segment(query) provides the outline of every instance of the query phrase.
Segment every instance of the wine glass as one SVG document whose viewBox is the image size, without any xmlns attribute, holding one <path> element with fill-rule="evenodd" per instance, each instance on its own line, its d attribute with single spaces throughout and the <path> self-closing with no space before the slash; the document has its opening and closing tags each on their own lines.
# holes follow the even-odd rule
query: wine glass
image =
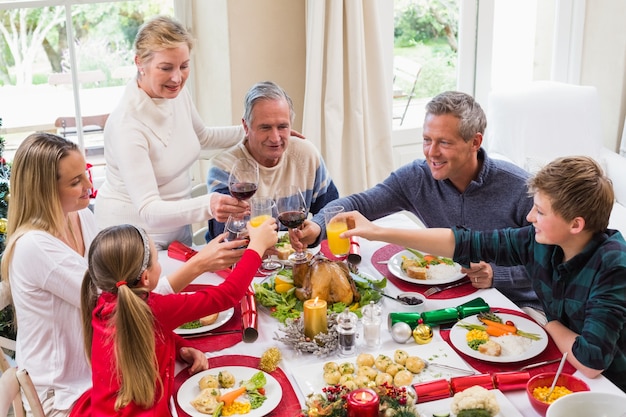
<svg viewBox="0 0 626 417">
<path fill-rule="evenodd" d="M 248 238 L 248 232 L 246 227 L 246 223 L 248 219 L 246 216 L 240 217 L 230 215 L 225 225 L 225 231 L 229 232 L 224 240 L 228 242 L 236 240 L 243 240 Z M 236 249 L 244 248 L 245 246 L 240 247 Z"/>
<path fill-rule="evenodd" d="M 298 186 L 291 185 L 291 186 L 281 188 L 277 194 L 276 202 L 278 213 L 278 218 L 281 224 L 290 229 L 294 229 L 300 227 L 308 215 L 308 208 L 302 193 Z M 297 263 L 308 261 L 308 256 L 305 251 L 301 250 L 289 256 L 290 261 Z"/>
<path fill-rule="evenodd" d="M 258 166 L 255 162 L 245 158 L 241 158 L 236 161 L 231 170 L 229 176 L 229 183 L 228 183 L 230 194 L 239 200 L 245 201 L 251 198 L 255 193 L 258 187 L 259 173 Z"/>
<path fill-rule="evenodd" d="M 278 221 L 278 212 L 276 206 L 276 204 L 272 198 L 266 197 L 255 197 L 250 200 L 251 214 L 251 218 L 250 223 L 251 227 L 256 227 L 272 216 Z M 257 271 L 262 275 L 270 275 L 276 270 L 283 267 L 282 263 L 268 256 L 269 257 L 264 257 L 261 265 Z"/>
</svg>

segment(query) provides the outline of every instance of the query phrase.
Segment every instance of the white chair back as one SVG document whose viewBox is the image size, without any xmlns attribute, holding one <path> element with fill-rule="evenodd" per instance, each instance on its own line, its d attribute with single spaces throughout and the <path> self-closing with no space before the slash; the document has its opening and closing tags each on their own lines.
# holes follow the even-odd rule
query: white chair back
<svg viewBox="0 0 626 417">
<path fill-rule="evenodd" d="M 517 165 L 533 172 L 557 157 L 571 155 L 585 155 L 593 157 L 599 161 L 602 147 L 602 133 L 599 97 L 595 87 L 575 85 L 548 81 L 537 81 L 513 90 L 492 91 L 489 95 L 487 109 L 487 127 L 485 147 L 491 153 L 503 155 Z"/>
</svg>

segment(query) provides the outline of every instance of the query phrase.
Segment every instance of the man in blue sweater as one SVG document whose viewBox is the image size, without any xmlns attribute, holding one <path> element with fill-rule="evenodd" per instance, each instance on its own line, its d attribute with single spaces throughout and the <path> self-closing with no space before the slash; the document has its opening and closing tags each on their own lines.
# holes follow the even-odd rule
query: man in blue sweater
<svg viewBox="0 0 626 417">
<path fill-rule="evenodd" d="M 436 96 L 427 104 L 423 132 L 423 149 L 426 160 L 416 160 L 399 168 L 381 183 L 365 191 L 332 201 L 326 207 L 341 205 L 346 211 L 357 210 L 371 221 L 404 210 L 414 213 L 427 227 L 466 227 L 475 230 L 490 230 L 500 228 L 527 226 L 526 216 L 532 207 L 532 199 L 527 193 L 526 181 L 529 175 L 526 171 L 508 162 L 489 158 L 481 146 L 486 125 L 486 116 L 480 105 L 470 96 L 460 92 L 449 91 Z M 523 267 L 502 267 L 480 261 L 463 270 L 477 288 L 495 287 L 515 303 L 529 312 L 536 318 L 541 318 L 526 308 L 542 311 L 541 304 L 531 286 L 530 279 Z M 295 232 L 292 241 L 293 246 L 318 244 L 325 234 L 323 211 L 305 223 L 304 228 Z"/>
</svg>

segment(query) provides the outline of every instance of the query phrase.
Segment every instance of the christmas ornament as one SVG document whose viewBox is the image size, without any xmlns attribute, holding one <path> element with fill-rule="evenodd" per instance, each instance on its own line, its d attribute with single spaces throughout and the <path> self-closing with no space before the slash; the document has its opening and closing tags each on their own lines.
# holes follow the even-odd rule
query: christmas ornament
<svg viewBox="0 0 626 417">
<path fill-rule="evenodd" d="M 431 327 L 424 323 L 422 319 L 418 319 L 418 324 L 412 332 L 413 337 L 416 343 L 421 344 L 426 344 L 432 341 L 433 336 L 433 332 Z"/>
<path fill-rule="evenodd" d="M 0 234 L 5 234 L 7 230 L 7 228 L 8 220 L 5 218 L 0 218 Z"/>
<path fill-rule="evenodd" d="M 412 332 L 410 325 L 404 322 L 398 322 L 393 325 L 391 329 L 391 333 L 393 340 L 399 343 L 405 343 L 411 338 Z"/>
<path fill-rule="evenodd" d="M 282 358 L 282 354 L 279 349 L 275 347 L 271 347 L 263 353 L 260 359 L 259 368 L 264 371 L 269 373 L 274 371 L 277 367 Z"/>
</svg>

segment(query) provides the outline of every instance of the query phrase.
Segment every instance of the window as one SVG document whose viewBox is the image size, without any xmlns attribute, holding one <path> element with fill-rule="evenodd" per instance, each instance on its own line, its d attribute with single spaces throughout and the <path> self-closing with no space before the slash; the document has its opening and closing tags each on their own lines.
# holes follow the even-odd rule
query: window
<svg viewBox="0 0 626 417">
<path fill-rule="evenodd" d="M 34 131 L 47 131 L 64 135 L 74 140 L 86 151 L 88 160 L 97 164 L 102 150 L 102 122 L 116 105 L 128 80 L 134 76 L 133 43 L 136 32 L 145 19 L 156 14 L 173 14 L 173 0 L 127 1 L 56 1 L 28 2 L 28 7 L 20 7 L 21 2 L 0 2 L 0 16 L 2 24 L 0 35 L 0 98 L 0 117 L 3 121 L 3 135 L 5 139 L 7 160 L 12 160 L 12 154 L 26 136 Z"/>
<path fill-rule="evenodd" d="M 443 91 L 456 89 L 457 83 L 458 40 L 459 32 L 459 0 L 394 0 L 394 128 L 421 128 L 423 122 L 424 106 L 432 97 Z"/>
</svg>

